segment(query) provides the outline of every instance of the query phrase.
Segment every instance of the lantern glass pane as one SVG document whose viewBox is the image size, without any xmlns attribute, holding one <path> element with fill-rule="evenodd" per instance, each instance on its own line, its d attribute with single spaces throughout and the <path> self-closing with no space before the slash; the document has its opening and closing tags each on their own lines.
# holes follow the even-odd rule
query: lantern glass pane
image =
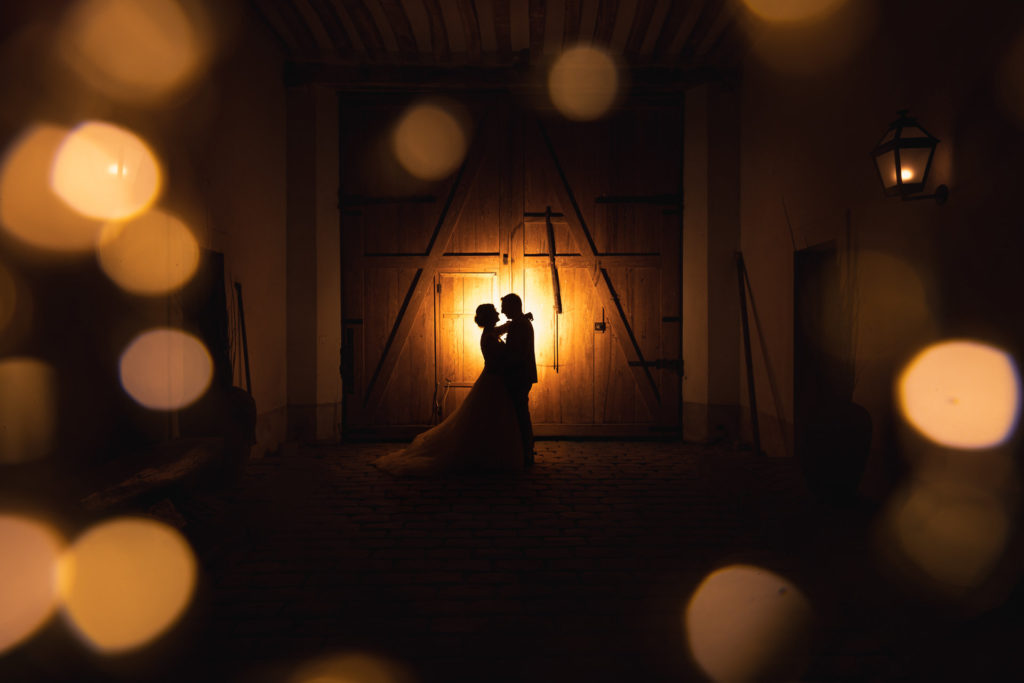
<svg viewBox="0 0 1024 683">
<path fill-rule="evenodd" d="M 900 138 L 903 139 L 924 138 L 926 139 L 930 137 L 927 133 L 920 128 L 915 126 L 908 126 L 900 130 Z"/>
<path fill-rule="evenodd" d="M 923 184 L 925 181 L 925 173 L 927 169 L 929 160 L 933 150 L 930 148 L 905 148 L 900 150 L 901 174 L 903 184 Z"/>
<path fill-rule="evenodd" d="M 889 151 L 880 155 L 875 158 L 881 180 L 885 189 L 894 188 L 897 184 L 897 177 L 894 151 Z"/>
<path fill-rule="evenodd" d="M 880 146 L 892 140 L 896 133 L 897 128 L 890 128 L 885 134 L 878 144 Z"/>
</svg>

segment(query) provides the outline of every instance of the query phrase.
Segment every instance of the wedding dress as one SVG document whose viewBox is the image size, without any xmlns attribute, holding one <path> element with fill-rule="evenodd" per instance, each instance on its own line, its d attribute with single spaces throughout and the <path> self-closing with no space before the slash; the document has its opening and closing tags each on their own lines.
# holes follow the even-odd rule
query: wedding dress
<svg viewBox="0 0 1024 683">
<path fill-rule="evenodd" d="M 417 436 L 406 449 L 383 456 L 372 463 L 376 466 L 396 476 L 424 476 L 453 472 L 501 472 L 520 471 L 524 468 L 520 432 L 513 403 L 501 371 L 504 360 L 505 347 L 496 331 L 492 329 L 482 332 L 480 344 L 485 363 L 484 369 L 461 405 L 441 423 Z"/>
</svg>

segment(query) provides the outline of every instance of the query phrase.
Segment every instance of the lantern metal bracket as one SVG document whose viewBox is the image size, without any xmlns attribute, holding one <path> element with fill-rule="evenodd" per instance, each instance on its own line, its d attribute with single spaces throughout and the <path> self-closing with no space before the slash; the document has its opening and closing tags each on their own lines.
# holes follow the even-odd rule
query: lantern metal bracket
<svg viewBox="0 0 1024 683">
<path fill-rule="evenodd" d="M 909 195 L 905 194 L 901 195 L 902 200 L 906 201 L 919 200 L 925 200 L 934 199 L 937 205 L 941 205 L 945 204 L 949 196 L 949 190 L 947 186 L 941 183 L 936 189 L 935 193 L 926 195 Z"/>
</svg>

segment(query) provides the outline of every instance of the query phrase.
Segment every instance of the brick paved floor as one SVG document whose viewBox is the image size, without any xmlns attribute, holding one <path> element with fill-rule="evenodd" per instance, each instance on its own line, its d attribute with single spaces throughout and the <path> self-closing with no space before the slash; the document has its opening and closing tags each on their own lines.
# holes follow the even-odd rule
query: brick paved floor
<svg viewBox="0 0 1024 683">
<path fill-rule="evenodd" d="M 328 653 L 363 650 L 402 663 L 422 682 L 477 681 L 680 681 L 701 679 L 687 658 L 681 615 L 690 593 L 709 571 L 730 563 L 753 563 L 787 576 L 809 596 L 818 617 L 807 681 L 978 680 L 1021 662 L 1008 654 L 1023 633 L 1019 600 L 980 617 L 952 618 L 908 602 L 877 573 L 870 544 L 870 505 L 833 509 L 809 500 L 795 462 L 678 443 L 539 442 L 536 467 L 519 476 L 397 480 L 369 464 L 400 443 L 301 448 L 296 454 L 253 461 L 239 484 L 229 492 L 191 496 L 175 501 L 201 562 L 202 581 L 191 610 L 172 635 L 142 656 L 112 663 L 93 660 L 48 634 L 18 655 L 20 669 L 54 681 L 71 668 L 116 680 L 286 681 L 299 662 Z"/>
</svg>

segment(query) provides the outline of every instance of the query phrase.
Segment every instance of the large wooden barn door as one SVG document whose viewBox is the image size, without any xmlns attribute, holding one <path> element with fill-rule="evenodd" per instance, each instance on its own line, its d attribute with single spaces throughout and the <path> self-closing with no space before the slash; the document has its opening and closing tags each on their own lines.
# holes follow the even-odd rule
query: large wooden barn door
<svg viewBox="0 0 1024 683">
<path fill-rule="evenodd" d="M 640 435 L 680 429 L 681 343 L 681 214 L 682 104 L 680 98 L 630 107 L 599 123 L 581 124 L 555 120 L 535 121 L 526 125 L 525 200 L 521 290 L 527 307 L 537 317 L 539 382 L 531 396 L 531 408 L 538 434 Z"/>
<path fill-rule="evenodd" d="M 482 368 L 477 329 L 472 320 L 477 305 L 515 290 L 535 317 L 539 381 L 530 397 L 537 435 L 642 435 L 679 429 L 680 349 L 680 224 L 682 114 L 679 99 L 627 109 L 600 123 L 584 124 L 544 120 L 516 108 L 507 96 L 460 98 L 476 123 L 462 168 L 436 183 L 413 182 L 387 161 L 387 133 L 414 97 L 378 94 L 341 97 L 343 318 L 344 430 L 348 435 L 407 436 L 447 416 L 460 404 Z"/>
</svg>

